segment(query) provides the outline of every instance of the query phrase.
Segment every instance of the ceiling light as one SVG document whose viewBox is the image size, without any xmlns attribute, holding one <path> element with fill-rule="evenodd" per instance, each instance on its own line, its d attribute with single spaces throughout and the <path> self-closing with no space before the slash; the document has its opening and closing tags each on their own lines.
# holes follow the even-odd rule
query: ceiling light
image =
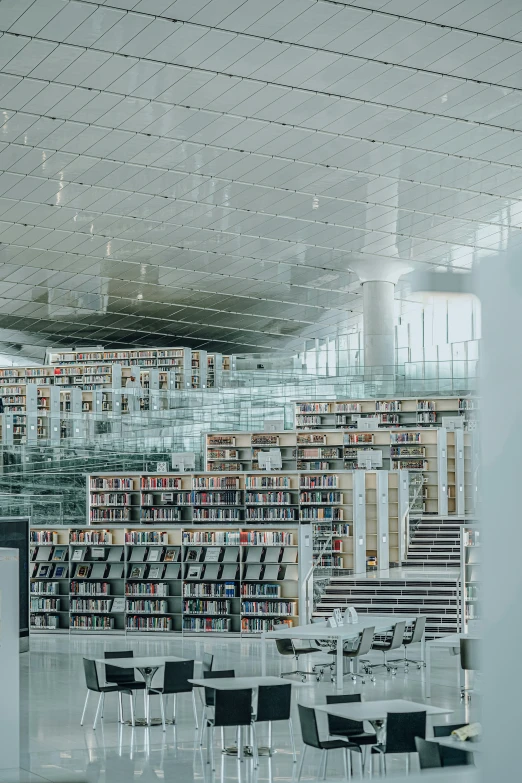
<svg viewBox="0 0 522 783">
<path fill-rule="evenodd" d="M 144 299 L 143 298 L 143 293 L 142 295 L 141 293 L 137 295 L 137 299 L 140 300 Z"/>
</svg>

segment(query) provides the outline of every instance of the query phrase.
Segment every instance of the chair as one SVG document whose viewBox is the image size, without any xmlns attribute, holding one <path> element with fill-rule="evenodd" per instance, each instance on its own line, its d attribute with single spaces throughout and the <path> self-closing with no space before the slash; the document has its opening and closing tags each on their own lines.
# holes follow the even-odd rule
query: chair
<svg viewBox="0 0 522 783">
<path fill-rule="evenodd" d="M 130 695 L 131 722 L 134 727 L 134 715 L 133 694 L 132 690 L 121 685 L 115 684 L 100 686 L 96 664 L 94 660 L 84 658 L 83 660 L 87 692 L 86 698 L 82 714 L 80 725 L 83 725 L 90 692 L 100 693 L 92 730 L 95 730 L 99 715 L 103 718 L 103 712 L 106 693 L 118 693 L 120 697 L 119 702 L 119 722 L 123 723 L 123 716 L 121 700 L 121 694 Z"/>
<path fill-rule="evenodd" d="M 439 746 L 440 753 L 443 767 L 448 766 L 471 765 L 474 763 L 473 758 L 473 754 L 459 749 L 455 749 L 444 746 Z M 468 724 L 442 724 L 433 727 L 434 737 L 441 737 L 450 736 L 453 731 L 462 727 Z"/>
<path fill-rule="evenodd" d="M 333 671 L 335 668 L 336 662 L 331 663 L 326 663 L 316 664 L 312 666 L 312 671 L 315 675 L 318 682 L 323 678 L 325 669 L 330 669 L 330 674 L 333 681 Z M 320 650 L 321 651 L 327 648 L 328 652 L 336 647 L 336 641 L 329 638 L 323 639 L 314 639 L 315 643 Z M 324 624 L 324 617 L 311 617 L 311 624 L 318 623 Z"/>
<path fill-rule="evenodd" d="M 442 768 L 443 765 L 440 752 L 441 748 L 436 742 L 429 741 L 415 736 L 415 744 L 419 759 L 420 770 L 436 768 Z"/>
<path fill-rule="evenodd" d="M 460 659 L 462 671 L 478 671 L 479 669 L 480 640 L 471 638 L 460 638 Z M 468 687 L 461 687 L 461 699 L 471 700 L 471 694 L 474 688 Z"/>
<path fill-rule="evenodd" d="M 362 772 L 364 776 L 364 769 L 366 765 L 366 753 L 368 746 L 378 743 L 375 732 L 365 732 L 363 721 L 357 721 L 328 714 L 328 727 L 329 735 L 343 737 L 349 741 L 365 748 L 364 753 L 361 749 Z M 361 694 L 357 693 L 358 694 L 326 695 L 326 704 L 332 704 L 361 703 Z"/>
<path fill-rule="evenodd" d="M 387 654 L 393 650 L 399 649 L 402 645 L 405 632 L 406 621 L 401 621 L 394 624 L 392 632 L 382 640 L 377 640 L 373 642 L 371 649 L 381 651 L 384 656 L 384 662 L 381 664 L 372 664 L 368 661 L 362 662 L 371 672 L 376 668 L 384 667 L 395 676 L 397 670 L 395 666 L 392 662 L 387 660 Z"/>
<path fill-rule="evenodd" d="M 409 775 L 410 760 L 408 754 L 417 752 L 415 738 L 425 739 L 426 731 L 426 711 L 416 711 L 405 713 L 388 713 L 386 727 L 386 741 L 384 745 L 372 745 L 372 754 L 377 753 L 381 756 L 384 774 L 386 774 L 386 755 L 407 753 L 406 766 L 406 771 Z"/>
<path fill-rule="evenodd" d="M 322 741 L 320 740 L 317 726 L 316 714 L 314 708 L 298 704 L 299 715 L 301 728 L 302 738 L 304 745 L 298 772 L 297 783 L 300 781 L 304 762 L 305 754 L 308 747 L 313 747 L 322 751 L 322 757 L 319 774 L 319 778 L 322 772 L 323 780 L 326 776 L 328 752 L 331 750 L 344 750 L 343 756 L 345 771 L 345 777 L 348 778 L 348 770 L 350 769 L 348 752 L 351 750 L 361 752 L 359 746 L 354 743 L 341 739 Z"/>
<path fill-rule="evenodd" d="M 235 726 L 238 730 L 238 760 L 243 761 L 243 734 L 242 730 L 244 726 L 250 727 L 252 723 L 252 689 L 240 689 L 236 690 L 214 690 L 215 695 L 214 714 L 213 718 L 207 718 L 207 764 L 212 758 L 212 770 L 215 770 L 213 748 L 213 732 L 215 728 L 221 728 L 223 733 L 224 728 L 228 726 Z"/>
<path fill-rule="evenodd" d="M 354 659 L 357 659 L 364 655 L 368 654 L 372 648 L 375 631 L 375 627 L 370 627 L 364 629 L 359 636 L 355 647 L 343 648 L 343 658 L 348 658 L 350 663 L 349 673 L 354 683 L 358 682 L 356 677 L 360 677 L 363 685 L 365 682 L 365 675 L 370 674 L 372 682 L 375 682 L 375 678 L 372 673 L 372 667 L 367 665 L 363 662 L 364 675 L 354 670 L 353 663 Z M 329 654 L 336 656 L 338 651 L 332 650 Z"/>
<path fill-rule="evenodd" d="M 291 639 L 276 639 L 276 648 L 280 655 L 285 656 L 292 656 L 296 662 L 297 666 L 299 666 L 299 660 L 300 656 L 320 652 L 320 649 L 315 647 L 303 648 L 297 648 Z M 300 675 L 303 682 L 305 682 L 308 676 L 317 676 L 313 670 L 310 672 L 301 670 L 297 669 L 289 672 L 285 672 L 280 675 L 282 677 L 291 676 L 295 674 Z"/>
<path fill-rule="evenodd" d="M 272 723 L 279 721 L 288 721 L 294 764 L 297 760 L 293 727 L 291 716 L 291 684 L 287 684 L 276 686 L 259 686 L 258 692 L 256 712 L 252 721 L 254 757 L 257 767 L 259 760 L 257 749 L 258 745 L 257 740 L 256 724 L 262 722 L 268 722 L 268 746 L 270 752 L 272 745 Z"/>
<path fill-rule="evenodd" d="M 202 660 L 202 671 L 205 672 L 211 671 L 213 666 L 214 655 L 207 653 L 203 653 Z"/>
<path fill-rule="evenodd" d="M 199 728 L 198 723 L 194 687 L 189 680 L 194 678 L 194 661 L 192 660 L 174 662 L 168 660 L 165 665 L 163 688 L 150 688 L 148 691 L 148 696 L 155 695 L 160 695 L 160 706 L 163 730 L 166 731 L 165 717 L 165 713 L 163 697 L 167 699 L 169 695 L 173 695 L 173 724 L 176 720 L 176 709 L 177 695 L 183 693 L 191 693 L 196 730 Z"/>
<path fill-rule="evenodd" d="M 215 705 L 215 695 L 216 691 L 210 687 L 204 687 L 204 705 L 201 723 L 200 740 L 199 744 L 202 745 L 203 739 L 203 733 L 209 708 L 213 708 Z M 203 679 L 214 678 L 218 678 L 235 677 L 235 670 L 219 670 L 217 671 L 203 671 Z"/>
<path fill-rule="evenodd" d="M 425 666 L 425 662 L 407 658 L 407 649 L 410 645 L 421 642 L 424 635 L 427 617 L 425 616 L 419 616 L 415 621 L 413 628 L 411 633 L 405 632 L 402 643 L 404 647 L 404 659 L 392 659 L 390 663 L 404 664 L 405 673 L 408 671 L 410 663 L 417 665 L 418 670 Z"/>
</svg>

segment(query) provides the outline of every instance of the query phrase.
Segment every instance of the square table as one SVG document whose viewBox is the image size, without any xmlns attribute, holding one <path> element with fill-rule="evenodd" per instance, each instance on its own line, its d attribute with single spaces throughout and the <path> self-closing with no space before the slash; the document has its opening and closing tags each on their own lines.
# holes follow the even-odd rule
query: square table
<svg viewBox="0 0 522 783">
<path fill-rule="evenodd" d="M 127 669 L 137 669 L 142 676 L 145 682 L 144 698 L 145 708 L 145 719 L 140 719 L 134 723 L 137 725 L 151 725 L 150 714 L 150 698 L 147 691 L 151 688 L 153 678 L 157 671 L 164 666 L 168 662 L 179 662 L 193 659 L 182 658 L 174 656 L 142 656 L 144 657 L 100 658 L 94 659 L 97 664 L 114 666 Z M 161 720 L 154 722 L 158 725 L 161 724 Z M 194 663 L 200 663 L 200 661 L 194 661 Z"/>
<path fill-rule="evenodd" d="M 369 721 L 374 726 L 376 733 L 376 739 L 380 742 L 384 737 L 385 724 L 387 713 L 402 712 L 406 713 L 413 712 L 425 712 L 429 715 L 441 715 L 453 712 L 452 708 L 441 708 L 426 704 L 400 699 L 387 699 L 383 700 L 344 703 L 338 704 L 314 705 L 315 710 L 339 717 L 357 721 Z"/>
<path fill-rule="evenodd" d="M 446 735 L 445 737 L 440 737 L 426 738 L 431 742 L 435 742 L 441 746 L 472 753 L 479 753 L 484 751 L 484 745 L 482 740 L 474 742 L 472 741 L 461 741 Z"/>
<path fill-rule="evenodd" d="M 345 641 L 356 638 L 368 627 L 375 627 L 375 633 L 383 633 L 390 630 L 396 622 L 406 621 L 407 625 L 412 625 L 417 618 L 413 616 L 393 615 L 379 616 L 381 615 L 359 614 L 357 624 L 345 624 L 332 628 L 326 623 L 314 623 L 264 632 L 262 636 L 262 674 L 266 676 L 266 656 L 267 640 L 272 639 L 296 639 L 310 641 L 317 639 L 330 639 L 336 642 L 337 647 L 336 666 L 336 688 L 339 692 L 343 692 L 344 660 L 342 652 Z M 422 650 L 422 660 L 425 661 L 425 641 L 423 637 Z"/>
<path fill-rule="evenodd" d="M 475 634 L 456 633 L 430 640 L 426 645 L 425 649 L 426 653 L 425 661 L 426 671 L 426 698 L 431 698 L 431 653 L 434 648 L 455 649 L 458 654 L 460 651 L 460 641 L 462 638 L 475 639 L 481 638 Z M 465 673 L 461 668 L 460 673 L 460 682 L 461 688 L 464 687 Z"/>
</svg>

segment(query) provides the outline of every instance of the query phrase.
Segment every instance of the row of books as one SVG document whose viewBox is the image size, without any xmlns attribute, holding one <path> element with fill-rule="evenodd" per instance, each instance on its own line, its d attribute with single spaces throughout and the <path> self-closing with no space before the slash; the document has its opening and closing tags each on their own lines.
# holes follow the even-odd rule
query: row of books
<svg viewBox="0 0 522 783">
<path fill-rule="evenodd" d="M 296 614 L 296 604 L 292 601 L 261 601 L 245 600 L 242 605 L 242 614 L 263 615 L 284 615 L 291 616 Z"/>
<path fill-rule="evenodd" d="M 285 626 L 292 627 L 292 620 L 289 619 L 285 620 L 278 620 L 275 618 L 249 618 L 243 617 L 241 620 L 241 631 L 244 633 L 260 633 L 270 631 L 281 628 Z"/>
<path fill-rule="evenodd" d="M 211 598 L 218 597 L 233 598 L 237 596 L 235 582 L 214 583 L 208 582 L 192 582 L 183 584 L 183 597 Z"/>
<path fill-rule="evenodd" d="M 126 629 L 129 631 L 142 631 L 151 632 L 155 631 L 162 632 L 167 632 L 172 630 L 172 617 L 152 616 L 126 615 Z"/>
<path fill-rule="evenodd" d="M 341 504 L 343 501 L 343 496 L 342 492 L 332 491 L 327 492 L 323 491 L 309 492 L 311 491 L 302 491 L 300 495 L 300 502 L 303 504 L 329 504 L 336 503 Z"/>
<path fill-rule="evenodd" d="M 188 614 L 215 615 L 225 615 L 230 613 L 230 601 L 226 600 L 213 600 L 191 599 L 187 599 L 183 601 L 183 612 Z"/>
</svg>

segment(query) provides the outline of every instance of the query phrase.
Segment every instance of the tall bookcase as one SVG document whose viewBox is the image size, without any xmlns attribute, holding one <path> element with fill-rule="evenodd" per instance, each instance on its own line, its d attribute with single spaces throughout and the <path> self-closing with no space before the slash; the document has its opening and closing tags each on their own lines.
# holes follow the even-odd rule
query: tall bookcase
<svg viewBox="0 0 522 783">
<path fill-rule="evenodd" d="M 462 633 L 473 632 L 481 618 L 481 549 L 480 530 L 478 524 L 463 524 L 461 531 L 461 586 L 460 629 Z"/>
<path fill-rule="evenodd" d="M 272 628 L 275 620 L 293 625 L 303 619 L 305 608 L 300 585 L 312 562 L 310 526 L 294 524 L 256 526 L 246 524 L 219 526 L 149 525 L 139 527 L 35 528 L 31 529 L 31 569 L 30 590 L 32 631 L 66 633 L 139 634 L 144 632 L 189 634 L 206 633 L 251 635 Z"/>
</svg>

